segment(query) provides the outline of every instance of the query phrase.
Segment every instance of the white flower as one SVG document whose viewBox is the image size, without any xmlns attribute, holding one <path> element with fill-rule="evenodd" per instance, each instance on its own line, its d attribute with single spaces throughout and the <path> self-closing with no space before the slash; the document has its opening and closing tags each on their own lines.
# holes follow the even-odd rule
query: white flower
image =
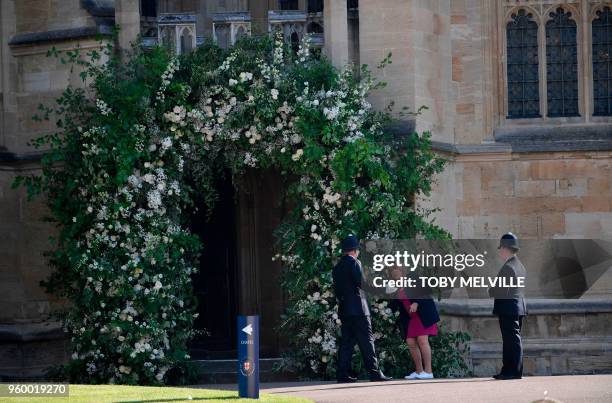
<svg viewBox="0 0 612 403">
<path fill-rule="evenodd" d="M 152 190 L 147 193 L 147 197 L 148 207 L 154 210 L 155 210 L 161 207 L 162 203 L 161 195 L 159 191 L 157 190 Z"/>
<path fill-rule="evenodd" d="M 278 99 L 279 91 L 277 89 L 273 88 L 271 91 L 271 95 L 273 100 L 277 100 Z"/>
<path fill-rule="evenodd" d="M 303 154 L 303 149 L 298 149 L 295 154 L 292 155 L 292 160 L 294 161 L 298 161 L 301 157 Z"/>
<path fill-rule="evenodd" d="M 119 368 L 119 372 L 127 374 L 130 374 L 131 372 L 131 368 L 123 365 L 122 364 Z"/>
<path fill-rule="evenodd" d="M 128 178 L 128 182 L 130 186 L 134 188 L 137 188 L 141 187 L 141 180 L 135 175 L 130 175 Z"/>
<path fill-rule="evenodd" d="M 248 166 L 255 167 L 258 161 L 256 157 L 254 157 L 250 152 L 246 152 L 248 153 L 245 153 L 244 162 L 244 164 Z"/>
<path fill-rule="evenodd" d="M 297 144 L 301 142 L 302 140 L 301 136 L 299 134 L 295 133 L 291 136 L 291 143 L 293 144 Z"/>
<path fill-rule="evenodd" d="M 249 72 L 241 72 L 240 75 L 240 81 L 242 82 L 249 81 L 253 78 L 253 74 Z"/>
<path fill-rule="evenodd" d="M 238 82 L 238 81 L 234 79 L 229 79 L 229 86 L 233 86 L 239 83 Z"/>
<path fill-rule="evenodd" d="M 164 138 L 161 144 L 162 150 L 164 150 L 164 151 L 168 149 L 172 146 L 172 141 L 170 137 L 165 137 L 167 138 Z"/>
<path fill-rule="evenodd" d="M 160 281 L 156 281 L 154 287 L 152 288 L 157 291 L 162 288 L 162 283 Z"/>
<path fill-rule="evenodd" d="M 100 99 L 97 99 L 96 101 L 96 105 L 101 114 L 105 116 L 109 115 L 111 113 L 111 109 L 110 108 L 106 103 L 106 102 Z"/>
<path fill-rule="evenodd" d="M 324 114 L 328 120 L 333 120 L 338 116 L 339 112 L 339 107 L 335 106 L 331 108 L 324 107 L 323 111 Z"/>
</svg>

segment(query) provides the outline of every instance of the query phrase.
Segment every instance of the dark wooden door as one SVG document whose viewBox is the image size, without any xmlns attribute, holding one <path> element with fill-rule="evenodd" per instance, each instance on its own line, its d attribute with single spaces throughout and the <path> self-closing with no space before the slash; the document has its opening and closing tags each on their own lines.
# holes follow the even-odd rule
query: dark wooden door
<svg viewBox="0 0 612 403">
<path fill-rule="evenodd" d="M 198 309 L 199 316 L 195 324 L 195 328 L 206 332 L 192 341 L 192 357 L 197 358 L 230 358 L 235 356 L 236 350 L 237 281 L 236 276 L 237 267 L 236 214 L 235 191 L 228 175 L 216 184 L 220 196 L 211 212 L 202 207 L 192 218 L 192 229 L 200 238 L 203 244 L 203 248 L 200 260 L 200 272 L 193 277 L 193 283 L 195 294 L 199 304 Z"/>
</svg>

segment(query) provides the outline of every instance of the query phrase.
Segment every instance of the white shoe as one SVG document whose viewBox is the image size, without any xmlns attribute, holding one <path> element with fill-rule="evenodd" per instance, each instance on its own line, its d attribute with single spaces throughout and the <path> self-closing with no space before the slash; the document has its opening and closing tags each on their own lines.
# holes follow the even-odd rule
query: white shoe
<svg viewBox="0 0 612 403">
<path fill-rule="evenodd" d="M 432 379 L 434 378 L 433 373 L 428 373 L 424 371 L 425 372 L 419 373 L 421 374 L 416 374 L 416 378 L 419 379 Z"/>
<path fill-rule="evenodd" d="M 415 373 L 417 372 L 412 372 L 411 374 L 404 377 L 404 379 L 409 380 L 413 380 L 418 378 L 419 374 Z"/>
</svg>

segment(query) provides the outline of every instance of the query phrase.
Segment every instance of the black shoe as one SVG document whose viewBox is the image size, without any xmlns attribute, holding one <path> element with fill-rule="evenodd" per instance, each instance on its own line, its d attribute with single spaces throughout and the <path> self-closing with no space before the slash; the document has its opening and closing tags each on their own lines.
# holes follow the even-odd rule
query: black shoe
<svg viewBox="0 0 612 403">
<path fill-rule="evenodd" d="M 337 383 L 353 383 L 357 382 L 357 378 L 349 376 L 346 377 L 337 379 Z"/>
<path fill-rule="evenodd" d="M 498 380 L 507 380 L 518 379 L 522 379 L 522 376 L 520 375 L 513 375 L 499 374 L 493 377 Z"/>
<path fill-rule="evenodd" d="M 381 371 L 379 374 L 375 376 L 370 378 L 371 383 L 372 382 L 377 382 L 390 381 L 394 378 L 385 376 Z"/>
</svg>

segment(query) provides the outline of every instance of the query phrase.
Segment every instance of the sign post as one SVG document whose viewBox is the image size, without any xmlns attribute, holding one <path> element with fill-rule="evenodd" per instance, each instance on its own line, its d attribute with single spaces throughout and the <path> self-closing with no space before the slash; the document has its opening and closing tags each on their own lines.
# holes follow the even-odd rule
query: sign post
<svg viewBox="0 0 612 403">
<path fill-rule="evenodd" d="M 259 316 L 254 316 L 238 316 L 237 328 L 238 336 L 238 375 L 239 397 L 259 399 Z"/>
</svg>

